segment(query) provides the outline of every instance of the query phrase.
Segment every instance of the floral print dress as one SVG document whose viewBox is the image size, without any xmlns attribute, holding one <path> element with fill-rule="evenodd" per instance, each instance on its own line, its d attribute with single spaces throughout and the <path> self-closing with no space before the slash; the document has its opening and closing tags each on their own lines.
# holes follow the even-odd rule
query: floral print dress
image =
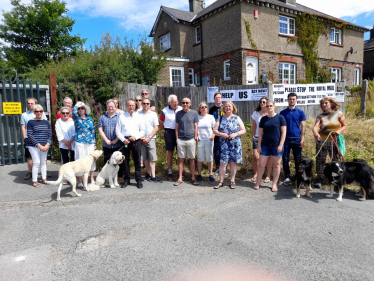
<svg viewBox="0 0 374 281">
<path fill-rule="evenodd" d="M 231 162 L 238 163 L 242 163 L 242 152 L 241 137 L 236 137 L 231 140 L 220 137 L 221 151 L 220 159 L 220 163 L 226 163 Z M 240 131 L 238 120 L 238 115 L 233 115 L 228 119 L 224 116 L 221 117 L 219 128 L 219 132 L 225 133 L 229 135 L 236 133 Z"/>
</svg>

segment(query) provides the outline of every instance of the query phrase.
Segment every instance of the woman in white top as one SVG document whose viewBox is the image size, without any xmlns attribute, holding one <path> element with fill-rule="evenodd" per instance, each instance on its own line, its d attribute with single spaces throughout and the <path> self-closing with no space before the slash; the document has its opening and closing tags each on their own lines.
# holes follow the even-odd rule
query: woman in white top
<svg viewBox="0 0 374 281">
<path fill-rule="evenodd" d="M 60 112 L 62 118 L 58 119 L 55 124 L 56 135 L 59 142 L 59 147 L 61 154 L 62 160 L 62 164 L 64 164 L 75 160 L 74 156 L 75 144 L 74 138 L 75 132 L 74 121 L 69 117 L 70 113 L 70 109 L 67 107 L 61 107 Z M 70 154 L 70 160 L 69 157 L 69 152 Z"/>
<path fill-rule="evenodd" d="M 254 172 L 254 176 L 250 179 L 250 181 L 256 183 L 257 179 L 257 169 L 259 158 L 259 154 L 257 149 L 258 147 L 258 141 L 259 127 L 260 121 L 263 116 L 267 115 L 267 111 L 266 104 L 268 100 L 266 97 L 262 97 L 258 106 L 251 116 L 252 120 L 252 138 L 253 152 L 252 163 Z M 267 174 L 267 175 L 264 182 L 266 183 L 270 182 L 271 164 L 271 156 L 270 156 L 267 162 L 267 168 L 266 166 Z"/>
<path fill-rule="evenodd" d="M 139 95 L 138 97 L 137 95 L 135 99 L 136 103 L 136 112 L 142 111 L 143 110 L 142 103 L 142 97 Z"/>
<path fill-rule="evenodd" d="M 197 165 L 198 173 L 197 180 L 202 182 L 201 170 L 202 172 L 202 165 L 204 161 L 204 153 L 206 156 L 206 161 L 208 166 L 209 174 L 209 180 L 213 182 L 215 180 L 213 176 L 213 152 L 214 140 L 215 134 L 213 133 L 213 129 L 215 125 L 215 119 L 212 115 L 208 114 L 208 107 L 205 102 L 201 102 L 199 106 L 198 112 L 199 116 L 198 129 L 197 159 Z"/>
</svg>

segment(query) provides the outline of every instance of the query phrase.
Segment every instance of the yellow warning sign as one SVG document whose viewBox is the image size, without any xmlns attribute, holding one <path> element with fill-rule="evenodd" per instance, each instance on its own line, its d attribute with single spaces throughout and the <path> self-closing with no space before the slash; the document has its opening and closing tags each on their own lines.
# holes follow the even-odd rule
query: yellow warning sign
<svg viewBox="0 0 374 281">
<path fill-rule="evenodd" d="M 22 114 L 22 109 L 21 102 L 3 102 L 3 113 L 6 114 Z"/>
</svg>

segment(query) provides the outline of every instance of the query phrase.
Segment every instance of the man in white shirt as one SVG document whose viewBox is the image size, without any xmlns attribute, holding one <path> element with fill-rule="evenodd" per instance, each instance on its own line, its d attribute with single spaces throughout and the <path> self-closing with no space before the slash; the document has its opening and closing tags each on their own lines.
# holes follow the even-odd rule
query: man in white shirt
<svg viewBox="0 0 374 281">
<path fill-rule="evenodd" d="M 125 157 L 125 161 L 121 164 L 119 172 L 119 176 L 124 176 L 124 181 L 121 186 L 121 188 L 127 187 L 130 183 L 130 168 L 129 164 L 130 160 L 130 152 L 132 152 L 133 159 L 135 167 L 135 177 L 137 184 L 138 189 L 143 187 L 141 176 L 141 167 L 140 163 L 141 159 L 141 138 L 143 138 L 145 134 L 145 130 L 143 118 L 139 114 L 135 112 L 136 105 L 135 104 L 135 100 L 131 99 L 126 102 L 127 112 L 120 115 L 119 119 L 116 126 L 116 134 L 118 138 L 122 141 L 124 145 L 121 150 L 122 153 Z"/>
<path fill-rule="evenodd" d="M 157 160 L 156 143 L 156 134 L 158 130 L 159 123 L 157 114 L 150 109 L 151 101 L 147 98 L 143 98 L 142 103 L 143 110 L 138 112 L 139 115 L 143 117 L 143 121 L 145 126 L 145 136 L 141 140 L 142 145 L 141 148 L 141 155 L 142 159 L 147 171 L 146 179 L 151 182 L 163 182 L 155 176 L 155 164 Z"/>
</svg>

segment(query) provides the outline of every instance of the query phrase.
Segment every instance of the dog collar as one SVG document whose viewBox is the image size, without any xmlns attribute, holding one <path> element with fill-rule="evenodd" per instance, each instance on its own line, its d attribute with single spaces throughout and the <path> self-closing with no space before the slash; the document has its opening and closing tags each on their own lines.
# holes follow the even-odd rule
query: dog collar
<svg viewBox="0 0 374 281">
<path fill-rule="evenodd" d="M 111 164 L 115 167 L 119 164 L 117 162 L 117 164 L 113 165 L 115 164 Z M 108 160 L 107 163 L 108 164 L 110 165 L 110 160 Z"/>
<path fill-rule="evenodd" d="M 98 158 L 90 154 L 90 156 L 92 156 L 94 161 L 97 161 Z"/>
</svg>

